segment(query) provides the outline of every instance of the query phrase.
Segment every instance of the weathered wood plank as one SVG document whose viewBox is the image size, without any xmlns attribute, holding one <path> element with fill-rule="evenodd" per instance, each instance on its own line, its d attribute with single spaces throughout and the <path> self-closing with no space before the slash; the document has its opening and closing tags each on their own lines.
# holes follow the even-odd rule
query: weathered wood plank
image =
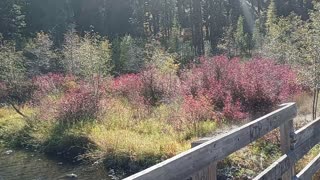
<svg viewBox="0 0 320 180">
<path fill-rule="evenodd" d="M 283 173 L 288 170 L 291 165 L 290 159 L 286 154 L 282 156 L 276 161 L 261 173 L 252 180 L 275 180 L 282 176 Z"/>
<path fill-rule="evenodd" d="M 291 149 L 292 140 L 294 132 L 293 120 L 291 120 L 286 122 L 280 126 L 280 136 L 281 150 L 283 154 L 284 154 L 288 153 Z M 295 167 L 293 163 L 290 168 L 282 175 L 282 180 L 291 180 L 293 176 L 294 178 L 295 172 Z"/>
<path fill-rule="evenodd" d="M 295 103 L 287 103 L 277 110 L 262 117 L 230 132 L 217 137 L 189 150 L 149 168 L 125 179 L 126 180 L 136 179 L 137 180 L 146 180 L 151 179 L 164 180 L 183 179 L 206 167 L 211 163 L 222 159 L 234 152 L 242 148 L 261 137 L 282 124 L 296 117 L 297 111 Z"/>
<path fill-rule="evenodd" d="M 209 166 L 201 170 L 200 171 L 195 173 L 191 178 L 193 180 L 217 180 L 217 162 L 212 162 Z M 192 148 L 204 143 L 212 139 L 212 137 L 208 137 L 206 138 L 202 138 L 196 141 L 191 143 L 191 146 Z"/>
<path fill-rule="evenodd" d="M 313 175 L 320 169 L 320 154 L 316 156 L 302 171 L 300 171 L 296 178 L 296 179 L 303 180 L 311 180 Z"/>
<path fill-rule="evenodd" d="M 213 137 L 204 137 L 206 138 L 202 138 L 191 143 L 191 147 L 193 148 L 206 142 L 208 142 L 208 141 L 213 139 Z"/>
<path fill-rule="evenodd" d="M 320 134 L 320 118 L 317 118 L 317 119 L 309 123 L 295 132 L 295 139 L 296 141 L 295 146 L 299 146 L 307 140 L 312 137 L 313 137 L 314 134 Z"/>
<path fill-rule="evenodd" d="M 191 179 L 194 180 L 217 180 L 217 174 L 216 172 L 217 164 L 216 162 L 212 162 L 209 166 L 203 169 L 198 172 L 197 172 L 193 175 L 192 175 Z"/>
<path fill-rule="evenodd" d="M 318 120 L 315 120 L 302 128 L 295 132 L 295 137 L 300 140 L 296 142 L 296 144 L 293 151 L 289 152 L 289 153 L 284 155 L 266 169 L 256 177 L 255 176 L 254 180 L 272 180 L 276 179 L 280 177 L 287 171 L 300 159 L 308 152 L 317 144 L 320 142 L 320 134 L 318 129 L 314 128 L 318 126 L 317 124 Z M 310 137 L 310 133 L 307 133 L 308 129 L 313 129 L 313 132 Z"/>
</svg>

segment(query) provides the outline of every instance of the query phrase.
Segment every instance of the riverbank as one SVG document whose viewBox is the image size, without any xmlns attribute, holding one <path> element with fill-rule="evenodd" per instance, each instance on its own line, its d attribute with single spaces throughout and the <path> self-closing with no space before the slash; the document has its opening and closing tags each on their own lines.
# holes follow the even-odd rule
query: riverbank
<svg viewBox="0 0 320 180">
<path fill-rule="evenodd" d="M 74 179 L 89 180 L 94 179 L 115 180 L 120 179 L 114 176 L 113 171 L 105 171 L 104 167 L 100 165 L 76 164 L 65 162 L 59 161 L 58 159 L 50 158 L 40 153 L 32 151 L 26 150 L 15 150 L 0 148 L 0 180 L 11 180 L 22 179 L 26 180 L 35 179 L 58 179 L 62 180 L 67 179 Z"/>
<path fill-rule="evenodd" d="M 231 125 L 209 121 L 200 122 L 196 125 L 197 130 L 190 124 L 179 129 L 168 122 L 164 121 L 172 112 L 170 107 L 159 107 L 147 117 L 142 117 L 134 122 L 132 122 L 133 111 L 127 106 L 120 107 L 119 105 L 109 110 L 109 115 L 107 115 L 105 120 L 87 121 L 82 121 L 74 124 L 64 125 L 56 121 L 43 121 L 35 120 L 31 122 L 22 118 L 12 110 L 8 108 L 4 108 L 0 109 L 0 137 L 2 145 L 9 148 L 35 150 L 57 160 L 56 163 L 62 160 L 73 163 L 82 163 L 92 165 L 101 165 L 107 173 L 110 169 L 114 169 L 118 177 L 123 177 L 139 171 L 173 156 L 190 148 L 191 142 L 201 137 L 214 134 L 220 134 L 237 127 L 235 124 Z M 234 177 L 250 177 L 280 156 L 280 152 L 276 142 L 270 143 L 266 143 L 262 140 L 249 146 L 234 154 L 219 163 L 219 174 L 222 179 L 226 179 Z M 36 109 L 25 108 L 21 110 L 31 116 Z"/>
<path fill-rule="evenodd" d="M 36 151 L 35 155 L 45 153 L 45 158 L 53 158 L 52 163 L 58 164 L 62 161 L 73 164 L 82 164 L 77 167 L 98 166 L 103 169 L 103 172 L 108 173 L 111 169 L 115 169 L 115 174 L 119 177 L 124 177 L 164 160 L 190 148 L 190 143 L 199 137 L 228 130 L 222 130 L 224 125 L 211 121 L 203 122 L 197 125 L 197 133 L 192 129 L 185 128 L 178 130 L 169 123 L 162 120 L 167 117 L 164 112 L 170 113 L 168 107 L 160 107 L 147 117 L 142 117 L 134 123 L 128 121 L 132 116 L 132 112 L 127 106 L 117 109 L 118 115 L 111 113 L 104 118 L 109 120 L 83 121 L 74 124 L 64 125 L 56 121 L 52 121 L 26 120 L 9 108 L 0 108 L 0 143 L 2 147 L 8 148 L 14 152 L 21 150 L 25 152 Z M 269 165 L 281 155 L 276 131 L 264 138 L 233 154 L 229 157 L 219 163 L 219 168 L 218 173 L 222 179 L 238 177 L 245 178 L 250 178 L 254 176 Z M 298 171 L 302 167 L 320 151 L 318 145 L 302 160 L 297 165 Z M 26 107 L 21 110 L 31 117 L 37 110 Z M 44 172 L 38 172 L 40 175 Z M 111 108 L 109 112 L 113 112 Z M 62 169 L 66 169 L 63 165 Z"/>
<path fill-rule="evenodd" d="M 10 108 L 0 108 L 0 144 L 5 147 L 9 148 L 34 150 L 45 153 L 50 156 L 66 160 L 70 162 L 86 162 L 90 164 L 103 164 L 106 170 L 111 169 L 116 169 L 127 174 L 130 174 L 141 170 L 175 155 L 190 148 L 191 141 L 199 137 L 204 136 L 214 131 L 217 127 L 216 121 L 206 121 L 197 123 L 196 129 L 189 124 L 185 124 L 178 128 L 168 122 L 164 121 L 169 116 L 172 108 L 164 106 L 159 107 L 153 110 L 148 116 L 137 118 L 133 121 L 136 112 L 130 106 L 118 104 L 109 110 L 107 115 L 102 119 L 96 120 L 85 120 L 70 124 L 65 124 L 58 121 L 48 121 L 32 119 L 24 119 Z M 20 110 L 31 118 L 38 109 L 26 107 Z"/>
<path fill-rule="evenodd" d="M 111 169 L 115 169 L 117 176 L 123 177 L 139 171 L 173 156 L 190 148 L 191 142 L 197 138 L 228 131 L 228 129 L 223 130 L 224 124 L 218 124 L 214 121 L 204 121 L 197 124 L 197 129 L 191 128 L 186 126 L 178 129 L 168 122 L 164 121 L 172 112 L 170 107 L 160 107 L 156 109 L 148 116 L 132 122 L 133 111 L 127 106 L 120 107 L 119 105 L 109 110 L 109 115 L 107 115 L 105 120 L 87 121 L 82 121 L 74 124 L 64 125 L 56 121 L 38 121 L 40 120 L 29 121 L 21 117 L 12 110 L 8 108 L 4 108 L 0 109 L 0 137 L 2 145 L 9 148 L 35 150 L 57 159 L 63 160 L 68 162 L 101 165 L 107 173 Z M 219 173 L 221 178 L 224 179 L 235 177 L 252 177 L 281 155 L 276 141 L 269 143 L 261 140 L 234 154 L 219 163 Z M 31 116 L 36 109 L 25 108 L 21 110 Z M 269 138 L 274 140 L 276 134 L 272 134 Z M 228 124 L 228 128 L 237 126 Z"/>
</svg>

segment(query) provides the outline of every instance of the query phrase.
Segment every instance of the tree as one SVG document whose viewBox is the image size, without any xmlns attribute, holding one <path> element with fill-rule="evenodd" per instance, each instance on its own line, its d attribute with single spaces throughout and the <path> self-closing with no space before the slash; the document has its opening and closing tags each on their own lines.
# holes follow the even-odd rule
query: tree
<svg viewBox="0 0 320 180">
<path fill-rule="evenodd" d="M 217 53 L 219 52 L 217 46 L 223 35 L 225 27 L 228 26 L 226 14 L 225 3 L 223 0 L 219 0 L 215 1 L 211 0 L 208 0 L 208 6 L 203 7 L 205 8 L 203 9 L 207 11 L 205 18 L 206 20 L 206 26 L 207 31 L 206 35 L 207 37 L 210 42 L 213 53 Z M 230 27 L 232 27 L 231 24 Z"/>
<path fill-rule="evenodd" d="M 78 50 L 80 46 L 81 39 L 80 37 L 75 30 L 74 27 L 70 27 L 70 28 L 65 35 L 64 40 L 63 48 L 62 53 L 64 57 L 63 56 L 63 61 L 64 67 L 65 67 L 67 72 L 73 74 L 77 74 L 76 72 L 79 67 L 78 66 L 80 60 L 79 60 Z"/>
<path fill-rule="evenodd" d="M 249 45 L 248 39 L 248 35 L 249 34 L 245 33 L 244 26 L 244 20 L 242 16 L 240 16 L 238 20 L 236 31 L 234 37 L 235 37 L 235 41 L 237 49 L 239 50 L 239 54 L 247 53 L 247 52 Z"/>
<path fill-rule="evenodd" d="M 259 50 L 261 49 L 259 48 L 262 48 L 264 41 L 264 34 L 265 34 L 264 32 L 263 23 L 261 18 L 260 18 L 256 20 L 254 29 L 252 37 L 253 45 L 254 49 Z"/>
<path fill-rule="evenodd" d="M 130 35 L 123 37 L 120 44 L 120 53 L 119 62 L 121 67 L 120 69 L 120 73 L 135 73 L 140 71 L 144 66 L 144 52 L 142 48 L 138 46 L 138 41 L 134 40 Z"/>
<path fill-rule="evenodd" d="M 5 39 L 16 40 L 17 43 L 21 44 L 22 36 L 24 32 L 26 26 L 26 22 L 25 17 L 26 19 L 24 7 L 25 5 L 25 1 L 23 0 L 18 0 L 14 1 L 10 0 L 2 0 L 0 3 L 0 17 L 1 15 L 0 22 L 0 32 L 3 36 Z"/>
<path fill-rule="evenodd" d="M 79 37 L 74 30 L 70 30 L 65 36 L 65 43 L 63 47 L 63 54 L 64 56 L 63 61 L 68 73 L 82 77 L 88 80 L 94 80 L 96 76 L 101 77 L 99 76 L 104 76 L 109 74 L 112 68 L 111 65 L 111 53 L 109 41 L 107 39 L 103 38 L 95 33 L 91 34 L 87 32 L 83 38 Z"/>
<path fill-rule="evenodd" d="M 129 21 L 134 30 L 132 32 L 133 35 L 141 37 L 145 37 L 147 34 L 146 35 L 147 30 L 146 26 L 148 26 L 147 13 L 146 14 L 147 8 L 147 4 L 146 0 L 131 0 L 131 6 L 133 11 L 131 16 L 129 19 Z"/>
<path fill-rule="evenodd" d="M 304 75 L 309 78 L 309 82 L 311 86 L 314 90 L 313 107 L 313 119 L 317 118 L 317 112 L 318 100 L 320 81 L 320 71 L 319 73 L 320 65 L 320 57 L 319 59 L 320 53 L 320 28 L 320 3 L 315 1 L 314 6 L 314 10 L 310 12 L 310 21 L 296 31 L 295 35 L 299 38 L 300 33 L 304 33 L 300 40 L 302 40 L 302 47 L 305 47 L 301 53 L 304 60 L 305 58 L 305 62 L 303 62 L 304 68 Z"/>
<path fill-rule="evenodd" d="M 29 36 L 33 36 L 34 33 L 42 31 L 46 33 L 50 33 L 53 41 L 56 46 L 61 46 L 63 39 L 63 34 L 67 31 L 69 24 L 74 22 L 73 16 L 74 18 L 74 11 L 70 0 L 59 0 L 51 1 L 45 0 L 47 1 L 41 0 L 28 0 L 28 2 L 25 6 L 26 12 L 27 10 L 26 17 L 26 21 L 27 25 L 26 29 Z"/>
<path fill-rule="evenodd" d="M 22 116 L 27 118 L 27 116 L 22 113 L 19 109 L 17 105 L 22 104 L 31 98 L 33 90 L 34 89 L 29 79 L 26 78 L 25 74 L 26 70 L 23 65 L 23 59 L 22 52 L 16 51 L 15 44 L 11 42 L 2 42 L 0 46 L 0 85 L 1 89 L 0 92 L 0 102 L 11 105 L 16 112 Z"/>
<path fill-rule="evenodd" d="M 267 11 L 267 18 L 266 23 L 267 33 L 272 35 L 273 31 L 275 31 L 274 26 L 276 24 L 277 20 L 277 11 L 275 3 L 275 0 L 271 0 L 270 4 Z"/>
<path fill-rule="evenodd" d="M 48 34 L 45 34 L 44 32 L 40 32 L 36 34 L 36 37 L 30 40 L 29 41 L 24 49 L 24 54 L 27 59 L 26 62 L 26 66 L 28 70 L 28 75 L 32 77 L 36 75 L 43 74 L 45 74 L 49 72 L 55 71 L 54 65 L 58 63 L 56 63 L 57 59 L 55 52 L 53 50 L 53 42 Z"/>
<path fill-rule="evenodd" d="M 191 12 L 192 33 L 192 40 L 194 49 L 196 56 L 200 56 L 204 54 L 204 42 L 203 37 L 204 39 L 203 32 L 203 27 L 202 14 L 201 1 L 199 0 L 191 0 L 192 7 Z"/>
</svg>

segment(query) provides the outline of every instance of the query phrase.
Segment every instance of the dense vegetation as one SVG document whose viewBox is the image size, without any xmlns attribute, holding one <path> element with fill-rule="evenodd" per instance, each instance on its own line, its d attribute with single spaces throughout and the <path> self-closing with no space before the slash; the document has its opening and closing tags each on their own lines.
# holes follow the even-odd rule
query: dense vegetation
<svg viewBox="0 0 320 180">
<path fill-rule="evenodd" d="M 318 62 L 318 54 L 320 31 L 320 4 L 309 0 L 268 0 L 125 0 L 57 0 L 53 1 L 33 0 L 1 0 L 0 6 L 0 144 L 11 147 L 27 147 L 74 160 L 78 158 L 103 163 L 110 168 L 122 169 L 129 173 L 135 172 L 174 155 L 189 148 L 193 139 L 211 134 L 216 128 L 252 119 L 270 111 L 280 103 L 291 99 L 302 91 L 308 92 L 319 83 Z M 252 147 L 254 153 L 263 152 L 268 155 L 273 154 L 277 141 L 271 145 L 261 144 L 257 147 Z"/>
</svg>

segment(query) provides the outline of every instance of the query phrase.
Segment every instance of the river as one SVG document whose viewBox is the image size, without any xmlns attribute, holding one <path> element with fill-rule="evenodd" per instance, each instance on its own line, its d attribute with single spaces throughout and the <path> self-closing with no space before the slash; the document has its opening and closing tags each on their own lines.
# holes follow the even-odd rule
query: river
<svg viewBox="0 0 320 180">
<path fill-rule="evenodd" d="M 113 172 L 108 172 L 104 169 L 102 164 L 90 165 L 76 165 L 68 163 L 64 163 L 54 159 L 51 159 L 44 155 L 36 152 L 35 153 L 31 152 L 2 149 L 0 147 L 0 180 L 49 180 L 68 179 L 91 180 L 109 180 L 118 179 L 114 176 L 109 174 Z"/>
</svg>

